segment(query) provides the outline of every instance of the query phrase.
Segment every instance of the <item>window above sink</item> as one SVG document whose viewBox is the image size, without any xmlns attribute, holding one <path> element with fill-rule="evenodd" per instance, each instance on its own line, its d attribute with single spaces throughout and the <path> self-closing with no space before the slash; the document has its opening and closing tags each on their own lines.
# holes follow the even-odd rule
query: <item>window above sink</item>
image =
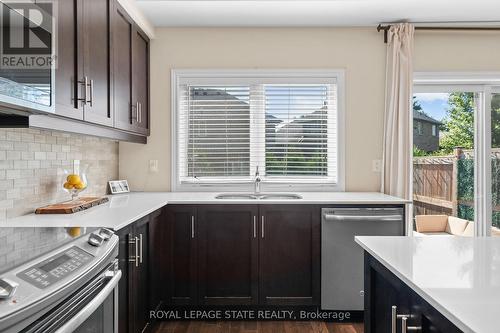
<svg viewBox="0 0 500 333">
<path fill-rule="evenodd" d="M 221 191 L 225 190 L 248 191 L 253 186 L 256 170 L 259 169 L 263 189 L 269 191 L 292 190 L 299 191 L 316 190 L 320 187 L 330 190 L 343 190 L 343 129 L 343 102 L 344 80 L 343 70 L 172 70 L 173 103 L 172 132 L 173 151 L 172 176 L 173 190 L 184 191 L 194 190 Z"/>
</svg>

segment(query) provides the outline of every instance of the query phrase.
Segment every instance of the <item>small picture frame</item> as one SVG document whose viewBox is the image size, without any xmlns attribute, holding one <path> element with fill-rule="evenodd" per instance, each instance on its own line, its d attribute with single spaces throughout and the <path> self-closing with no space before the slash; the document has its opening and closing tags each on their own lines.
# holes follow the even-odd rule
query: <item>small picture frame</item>
<svg viewBox="0 0 500 333">
<path fill-rule="evenodd" d="M 108 181 L 111 194 L 115 194 L 126 193 L 130 192 L 129 186 L 127 180 L 116 180 L 112 181 Z"/>
</svg>

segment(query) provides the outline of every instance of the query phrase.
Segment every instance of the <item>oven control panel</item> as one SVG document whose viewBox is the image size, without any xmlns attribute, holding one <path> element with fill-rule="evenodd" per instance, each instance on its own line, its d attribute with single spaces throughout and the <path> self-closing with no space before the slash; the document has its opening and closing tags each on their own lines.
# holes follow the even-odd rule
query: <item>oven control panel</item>
<svg viewBox="0 0 500 333">
<path fill-rule="evenodd" d="M 41 289 L 45 288 L 62 279 L 85 266 L 94 256 L 76 246 L 73 246 L 65 251 L 57 254 L 50 258 L 21 272 L 16 274 L 21 279 Z"/>
</svg>

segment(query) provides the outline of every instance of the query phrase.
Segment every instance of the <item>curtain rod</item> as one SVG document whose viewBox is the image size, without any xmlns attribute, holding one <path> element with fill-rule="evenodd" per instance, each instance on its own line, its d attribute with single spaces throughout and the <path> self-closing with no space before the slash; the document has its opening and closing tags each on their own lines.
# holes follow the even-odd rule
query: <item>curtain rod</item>
<svg viewBox="0 0 500 333">
<path fill-rule="evenodd" d="M 432 24 L 436 24 L 436 26 L 415 26 L 415 30 L 441 30 L 441 31 L 445 30 L 452 31 L 450 30 L 461 31 L 500 31 L 500 26 L 456 26 L 448 25 L 450 26 L 442 25 L 438 25 L 446 23 L 430 23 Z M 388 43 L 388 31 L 391 26 L 390 24 L 386 25 L 379 24 L 377 27 L 377 32 L 384 31 L 384 43 Z"/>
</svg>

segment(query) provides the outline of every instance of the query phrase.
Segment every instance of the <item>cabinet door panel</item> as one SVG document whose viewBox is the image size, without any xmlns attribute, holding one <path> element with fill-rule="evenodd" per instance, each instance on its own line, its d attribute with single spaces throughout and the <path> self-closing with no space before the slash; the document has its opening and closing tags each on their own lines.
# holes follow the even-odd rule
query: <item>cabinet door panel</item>
<svg viewBox="0 0 500 333">
<path fill-rule="evenodd" d="M 184 206 L 167 206 L 167 221 L 165 245 L 165 260 L 163 264 L 166 266 L 166 278 L 165 294 L 164 298 L 167 304 L 174 305 L 191 305 L 196 304 L 197 281 L 196 278 L 196 239 L 194 238 L 196 230 L 196 211 L 194 207 L 186 205 Z"/>
<path fill-rule="evenodd" d="M 166 233 L 165 233 L 167 225 L 165 209 L 163 208 L 151 214 L 149 225 L 148 250 L 149 261 L 148 262 L 150 273 L 150 287 L 149 291 L 150 297 L 150 310 L 158 309 L 163 299 L 166 277 L 165 271 L 166 253 L 165 249 L 167 245 Z"/>
<path fill-rule="evenodd" d="M 267 305 L 319 305 L 320 263 L 320 244 L 319 209 L 308 205 L 299 206 L 293 205 L 280 206 L 270 205 L 260 205 L 260 212 L 261 219 L 260 242 L 260 303 Z"/>
<path fill-rule="evenodd" d="M 222 304 L 226 305 L 245 304 L 257 304 L 258 298 L 257 285 L 258 263 L 258 246 L 256 219 L 258 211 L 257 206 L 240 206 L 228 205 L 224 206 L 209 205 L 198 208 L 199 225 L 199 232 L 198 236 L 199 246 L 198 258 L 199 262 L 199 304 Z"/>
<path fill-rule="evenodd" d="M 58 15 L 57 46 L 56 50 L 57 54 L 57 65 L 55 71 L 55 114 L 81 120 L 83 119 L 83 104 L 77 100 L 79 97 L 78 84 L 79 76 L 82 72 L 82 55 L 80 52 L 80 48 L 78 36 L 78 24 L 83 19 L 76 0 L 70 0 L 66 1 L 58 1 Z"/>
<path fill-rule="evenodd" d="M 149 40 L 145 34 L 136 27 L 132 37 L 132 65 L 133 69 L 132 80 L 133 80 L 132 85 L 133 101 L 135 104 L 135 110 L 133 120 L 136 132 L 144 134 L 149 134 L 149 57 Z"/>
<path fill-rule="evenodd" d="M 132 20 L 119 4 L 115 0 L 115 5 L 113 21 L 113 67 L 114 65 L 113 76 L 114 83 L 113 88 L 113 95 L 114 119 L 115 127 L 125 130 L 132 130 L 132 117 L 131 113 L 132 101 L 132 36 L 134 24 Z"/>
<path fill-rule="evenodd" d="M 422 328 L 419 332 L 424 333 L 458 333 L 463 332 L 447 319 L 440 313 L 408 287 L 407 287 L 411 294 L 411 318 L 408 322 L 408 327 L 412 326 Z M 411 329 L 407 331 L 411 331 Z"/>
<path fill-rule="evenodd" d="M 86 121 L 109 126 L 113 126 L 110 104 L 110 93 L 111 89 L 110 68 L 110 4 L 109 0 L 84 0 L 83 5 L 84 27 L 83 26 L 84 50 L 84 76 L 88 76 L 89 82 L 88 93 L 90 102 L 85 104 L 84 109 L 84 120 Z M 92 88 L 90 85 L 90 80 L 92 80 Z"/>
<path fill-rule="evenodd" d="M 148 326 L 149 323 L 148 316 L 150 308 L 149 289 L 150 284 L 149 265 L 149 250 L 148 246 L 149 242 L 149 218 L 147 218 L 140 222 L 136 222 L 134 233 L 139 241 L 137 245 L 139 249 L 139 254 L 140 258 L 138 267 L 134 267 L 134 286 L 133 290 L 134 296 L 133 308 L 134 324 L 135 328 L 134 332 L 142 332 L 144 328 Z"/>
<path fill-rule="evenodd" d="M 132 227 L 127 227 L 118 231 L 117 234 L 119 237 L 119 253 L 118 257 L 119 261 L 119 268 L 122 272 L 122 276 L 119 282 L 118 289 L 119 293 L 118 322 L 118 332 L 123 333 L 127 333 L 133 331 L 130 313 L 131 313 L 132 298 L 133 282 L 132 273 L 133 275 L 133 265 L 129 262 L 130 250 L 129 240 L 132 236 Z"/>
<path fill-rule="evenodd" d="M 411 318 L 411 297 L 405 285 L 384 267 L 365 252 L 365 333 L 391 332 L 392 326 L 392 307 L 396 305 L 396 315 L 405 315 Z M 396 332 L 400 333 L 402 321 L 399 317 L 396 322 Z"/>
</svg>

